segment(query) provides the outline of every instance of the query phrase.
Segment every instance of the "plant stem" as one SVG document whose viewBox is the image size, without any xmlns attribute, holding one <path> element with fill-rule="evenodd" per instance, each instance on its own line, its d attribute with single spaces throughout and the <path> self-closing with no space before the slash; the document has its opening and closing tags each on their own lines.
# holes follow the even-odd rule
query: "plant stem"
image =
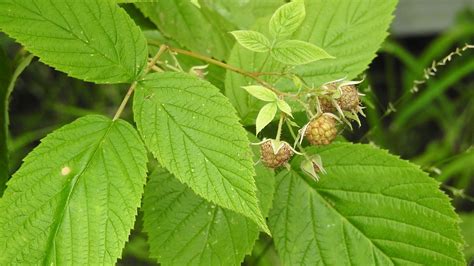
<svg viewBox="0 0 474 266">
<path fill-rule="evenodd" d="M 119 107 L 116 112 L 112 120 L 115 121 L 120 117 L 128 102 L 130 98 L 138 83 L 137 81 L 134 81 L 129 88 Z M 142 75 L 141 74 L 142 77 L 148 73 L 155 65 L 159 58 L 168 48 L 166 45 L 161 45 L 159 50 L 155 56 L 150 60 Z"/>
<path fill-rule="evenodd" d="M 262 85 L 266 87 L 274 92 L 279 95 L 286 95 L 286 94 L 273 87 L 273 86 L 258 77 L 263 74 L 248 72 L 244 70 L 239 68 L 214 59 L 207 56 L 190 51 L 172 47 L 166 46 L 170 51 L 192 57 L 220 67 L 224 68 L 242 75 L 253 79 Z M 158 45 L 157 43 L 152 41 L 147 41 L 152 45 Z"/>
<path fill-rule="evenodd" d="M 290 132 L 290 133 L 294 139 L 295 141 L 296 146 L 299 148 L 300 152 L 304 154 L 305 158 L 307 158 L 306 152 L 305 151 L 301 144 L 298 141 L 298 139 L 294 131 L 292 126 L 291 125 L 287 120 L 286 122 L 287 126 Z"/>
<path fill-rule="evenodd" d="M 282 128 L 282 125 L 285 118 L 285 115 L 282 113 L 280 116 L 276 137 L 275 139 L 278 141 L 280 140 Z"/>
</svg>

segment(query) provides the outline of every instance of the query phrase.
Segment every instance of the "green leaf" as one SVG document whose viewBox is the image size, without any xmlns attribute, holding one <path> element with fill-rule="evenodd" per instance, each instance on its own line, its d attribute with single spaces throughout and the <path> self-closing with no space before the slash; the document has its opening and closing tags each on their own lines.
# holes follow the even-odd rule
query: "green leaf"
<svg viewBox="0 0 474 266">
<path fill-rule="evenodd" d="M 465 257 L 467 261 L 471 261 L 474 260 L 474 214 L 472 213 L 462 213 L 461 212 L 460 217 L 462 221 L 460 225 L 462 231 L 463 237 L 466 241 L 466 245 L 464 249 L 464 251 Z"/>
<path fill-rule="evenodd" d="M 279 109 L 283 112 L 292 117 L 292 111 L 290 105 L 285 101 L 281 99 L 278 99 L 277 103 L 278 109 Z"/>
<path fill-rule="evenodd" d="M 336 59 L 325 59 L 297 67 L 293 70 L 309 84 L 319 86 L 326 82 L 346 77 L 352 79 L 365 70 L 374 57 L 376 52 L 387 35 L 387 31 L 397 0 L 377 0 L 373 1 L 357 0 L 336 0 L 332 1 L 314 0 L 306 0 L 306 10 L 311 10 L 312 14 L 306 17 L 298 31 L 292 35 L 292 39 L 307 41 L 323 49 Z M 262 104 L 253 99 L 239 89 L 242 86 L 248 85 L 251 80 L 238 74 L 227 71 L 225 93 L 236 108 L 244 124 L 250 124 L 254 122 L 254 118 Z M 265 55 L 252 52 L 239 46 L 234 46 L 228 61 L 229 64 L 246 70 L 250 72 L 260 71 L 265 72 L 281 72 L 285 66 L 272 58 L 266 59 Z M 297 90 L 290 80 L 280 80 L 275 86 L 293 91 Z M 268 20 L 262 19 L 251 29 L 264 33 Z M 275 77 L 265 77 L 266 81 L 272 83 L 276 82 Z M 265 61 L 264 67 L 260 70 Z"/>
<path fill-rule="evenodd" d="M 248 86 L 243 86 L 242 88 L 244 89 L 250 94 L 256 98 L 260 100 L 268 102 L 272 102 L 278 100 L 278 97 L 274 92 L 267 88 L 259 85 L 252 85 Z"/>
<path fill-rule="evenodd" d="M 277 9 L 271 18 L 269 24 L 269 29 L 270 33 L 274 38 L 279 39 L 284 39 L 290 37 L 301 25 L 305 17 L 305 6 L 303 0 L 293 0 L 295 1 L 286 4 Z"/>
<path fill-rule="evenodd" d="M 172 1 L 158 1 L 158 3 L 144 3 L 136 4 L 143 14 L 149 18 L 160 30 L 167 37 L 173 38 L 182 46 L 194 51 L 214 57 L 221 60 L 226 59 L 234 43 L 232 36 L 228 32 L 237 28 L 224 19 L 216 12 L 203 4 L 201 8 L 197 8 L 188 0 L 174 0 Z"/>
<path fill-rule="evenodd" d="M 292 171 L 282 171 L 277 177 L 275 198 L 269 221 L 277 249 L 285 265 L 315 265 L 319 264 L 330 265 L 340 264 L 369 265 L 419 264 L 428 265 L 465 265 L 461 251 L 463 243 L 458 226 L 459 219 L 453 210 L 448 197 L 438 189 L 439 184 L 416 166 L 369 145 L 337 143 L 317 149 L 310 149 L 311 154 L 319 154 L 322 158 L 327 174 L 321 176 L 321 182 L 312 181 L 300 170 L 301 156 L 292 162 Z"/>
<path fill-rule="evenodd" d="M 119 257 L 135 220 L 146 178 L 146 151 L 135 129 L 125 121 L 119 120 L 115 122 L 102 116 L 90 115 L 79 119 L 55 131 L 42 140 L 41 144 L 26 157 L 23 164 L 8 183 L 8 187 L 0 203 L 0 264 L 23 264 L 62 265 L 72 263 L 82 265 L 114 264 Z"/>
<path fill-rule="evenodd" d="M 1 49 L 0 54 L 0 128 L 1 126 L 0 133 L 0 196 L 2 195 L 9 177 L 9 148 L 7 142 L 9 134 L 9 101 L 10 95 L 15 85 L 16 81 L 19 76 L 30 63 L 34 56 L 30 54 L 20 58 L 14 71 L 11 74 L 10 67 L 7 56 L 6 56 Z"/>
<path fill-rule="evenodd" d="M 148 234 L 151 256 L 155 258 L 163 265 L 240 265 L 245 255 L 250 253 L 259 233 L 259 229 L 257 225 L 243 216 L 232 211 L 215 205 L 198 196 L 188 187 L 182 184 L 173 176 L 164 170 L 160 169 L 152 174 L 145 190 L 143 212 L 144 210 L 144 227 Z M 274 187 L 274 173 L 260 164 L 256 168 L 257 175 L 255 179 L 257 184 L 259 201 L 264 214 L 268 214 L 272 199 Z"/>
<path fill-rule="evenodd" d="M 73 0 L 53 1 L 4 0 L 0 2 L 0 29 L 21 43 L 28 50 L 39 57 L 41 61 L 73 77 L 98 83 L 117 83 L 134 81 L 141 73 L 146 63 L 147 51 L 146 42 L 140 30 L 122 8 L 118 7 L 113 1 L 103 1 L 89 0 L 79 1 Z"/>
<path fill-rule="evenodd" d="M 335 58 L 322 49 L 310 43 L 302 41 L 296 40 L 286 40 L 277 43 L 271 50 L 271 56 L 278 61 L 285 64 L 292 65 L 300 65 L 307 64 L 319 60 L 329 58 Z"/>
<path fill-rule="evenodd" d="M 147 147 L 160 162 L 165 167 L 182 182 L 186 183 L 200 196 L 218 205 L 240 213 L 252 219 L 262 228 L 268 230 L 258 205 L 256 194 L 256 187 L 253 177 L 254 173 L 252 156 L 245 131 L 239 123 L 235 111 L 225 97 L 213 86 L 205 81 L 183 73 L 154 73 L 146 76 L 138 85 L 134 100 L 134 118 Z"/>
<path fill-rule="evenodd" d="M 237 31 L 232 31 L 231 33 L 236 39 L 239 44 L 248 49 L 255 52 L 267 52 L 270 50 L 271 44 L 267 37 L 259 32 L 246 30 L 239 30 Z"/>
<path fill-rule="evenodd" d="M 265 127 L 271 122 L 272 122 L 276 114 L 277 110 L 277 104 L 278 103 L 274 102 L 273 103 L 269 103 L 263 106 L 259 112 L 257 117 L 256 120 L 256 134 L 257 134 Z"/>
<path fill-rule="evenodd" d="M 218 13 L 228 21 L 239 29 L 248 29 L 254 24 L 256 20 L 260 18 L 269 16 L 280 6 L 285 3 L 285 0 L 269 0 L 247 1 L 240 1 L 218 0 L 201 0 L 201 4 L 202 3 L 206 5 L 213 10 Z"/>
</svg>

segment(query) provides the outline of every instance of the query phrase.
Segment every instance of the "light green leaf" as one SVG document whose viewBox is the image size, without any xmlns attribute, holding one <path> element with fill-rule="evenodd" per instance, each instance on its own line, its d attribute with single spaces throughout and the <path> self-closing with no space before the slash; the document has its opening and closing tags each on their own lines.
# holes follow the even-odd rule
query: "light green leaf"
<svg viewBox="0 0 474 266">
<path fill-rule="evenodd" d="M 274 92 L 267 88 L 259 85 L 252 85 L 248 86 L 244 86 L 241 88 L 243 88 L 250 94 L 256 98 L 260 100 L 268 102 L 272 102 L 278 100 L 278 97 Z"/>
<path fill-rule="evenodd" d="M 467 261 L 471 261 L 474 260 L 474 213 L 461 213 L 460 215 L 461 219 L 461 223 L 460 225 L 462 232 L 463 238 L 465 239 L 466 243 L 464 250 L 465 257 Z"/>
<path fill-rule="evenodd" d="M 190 0 L 190 2 L 194 5 L 199 8 L 201 8 L 201 6 L 198 0 Z"/>
<path fill-rule="evenodd" d="M 237 29 L 217 13 L 203 4 L 201 8 L 197 8 L 188 0 L 174 0 L 172 1 L 160 1 L 156 3 L 141 3 L 136 5 L 142 12 L 146 16 L 156 25 L 165 36 L 175 39 L 182 46 L 186 48 L 221 60 L 226 59 L 234 43 L 232 36 L 228 32 Z"/>
<path fill-rule="evenodd" d="M 9 61 L 6 55 L 4 54 L 2 49 L 0 49 L 0 128 L 1 126 L 0 133 L 0 196 L 2 195 L 9 177 L 9 148 L 7 142 L 9 134 L 9 99 L 15 85 L 16 81 L 19 76 L 31 62 L 33 55 L 29 54 L 19 59 L 16 67 L 12 74 L 11 71 Z"/>
<path fill-rule="evenodd" d="M 190 186 L 196 193 L 204 198 L 221 206 L 242 214 L 254 220 L 262 229 L 268 230 L 258 205 L 256 194 L 256 187 L 253 177 L 254 173 L 252 156 L 245 130 L 239 123 L 235 111 L 227 99 L 213 86 L 205 81 L 183 73 L 154 73 L 146 76 L 143 81 L 139 82 L 134 99 L 134 117 L 138 128 L 148 148 L 160 162 L 166 168 L 181 181 Z"/>
<path fill-rule="evenodd" d="M 256 119 L 256 134 L 257 134 L 265 127 L 271 122 L 272 122 L 276 114 L 277 110 L 277 104 L 278 103 L 274 102 L 273 103 L 269 103 L 263 106 L 259 112 Z"/>
<path fill-rule="evenodd" d="M 198 196 L 188 187 L 182 184 L 173 176 L 164 170 L 159 169 L 152 174 L 145 190 L 143 212 L 144 210 L 144 228 L 148 235 L 151 256 L 155 258 L 163 265 L 240 265 L 246 254 L 249 254 L 259 233 L 259 229 L 257 225 L 243 216 L 232 211 L 215 205 Z M 256 168 L 257 175 L 255 179 L 257 184 L 259 201 L 264 214 L 268 214 L 272 199 L 274 187 L 274 173 L 260 164 Z"/>
<path fill-rule="evenodd" d="M 267 37 L 259 32 L 246 30 L 239 30 L 237 31 L 232 31 L 231 33 L 236 39 L 239 44 L 248 49 L 255 52 L 267 52 L 270 50 L 271 44 Z"/>
<path fill-rule="evenodd" d="M 292 111 L 290 105 L 285 101 L 281 99 L 278 99 L 277 103 L 278 109 L 279 109 L 283 112 L 292 117 Z"/>
<path fill-rule="evenodd" d="M 275 200 L 269 221 L 277 249 L 285 265 L 347 265 L 405 265 L 409 264 L 438 265 L 465 265 L 461 251 L 463 244 L 458 225 L 459 219 L 450 204 L 449 198 L 438 188 L 439 184 L 416 166 L 369 145 L 337 143 L 318 149 L 311 149 L 310 154 L 319 154 L 322 158 L 327 174 L 321 176 L 321 182 L 311 181 L 300 169 L 301 157 L 293 161 L 291 171 L 283 171 L 277 177 Z"/>
<path fill-rule="evenodd" d="M 311 15 L 306 17 L 298 31 L 292 35 L 292 39 L 307 41 L 323 49 L 336 59 L 325 59 L 308 64 L 296 67 L 295 71 L 309 84 L 319 86 L 326 82 L 344 77 L 352 79 L 365 70 L 374 57 L 376 52 L 387 35 L 387 30 L 392 19 L 392 14 L 398 0 L 376 0 L 372 1 L 358 0 L 336 0 L 332 1 L 316 0 L 305 0 L 306 10 L 311 10 Z M 229 71 L 226 76 L 226 95 L 235 106 L 244 124 L 251 124 L 262 104 L 253 99 L 239 89 L 242 86 L 248 85 L 251 80 Z M 259 71 L 265 59 L 265 55 L 251 52 L 239 46 L 234 46 L 228 61 L 229 64 L 249 71 Z M 282 72 L 284 65 L 271 58 L 266 61 L 261 72 Z M 288 80 L 280 80 L 275 86 L 295 92 L 297 88 Z M 262 19 L 251 29 L 264 33 L 268 20 Z M 272 83 L 276 81 L 273 77 L 266 77 L 266 81 Z"/>
<path fill-rule="evenodd" d="M 280 39 L 284 39 L 289 37 L 299 28 L 303 21 L 305 17 L 305 6 L 303 0 L 295 0 L 282 6 L 278 8 L 271 18 L 269 24 L 269 30 L 271 35 L 275 38 Z"/>
<path fill-rule="evenodd" d="M 277 43 L 271 50 L 271 56 L 278 61 L 285 64 L 292 65 L 302 65 L 319 60 L 329 58 L 335 58 L 322 49 L 310 43 L 302 41 L 296 40 L 286 40 Z"/>
<path fill-rule="evenodd" d="M 133 226 L 141 198 L 146 177 L 147 153 L 135 129 L 127 122 L 120 120 L 114 122 L 102 116 L 90 115 L 79 119 L 57 130 L 42 140 L 41 144 L 26 157 L 23 164 L 8 183 L 8 187 L 0 203 L 0 264 L 45 265 L 62 265 L 74 263 L 80 265 L 111 265 L 116 262 Z"/>
<path fill-rule="evenodd" d="M 146 63 L 147 53 L 146 42 L 140 30 L 126 12 L 112 1 L 85 0 L 81 1 L 71 0 L 55 1 L 5 0 L 0 3 L 0 29 L 21 43 L 28 50 L 39 57 L 41 61 L 73 77 L 98 83 L 117 83 L 134 81 L 142 72 Z"/>
</svg>

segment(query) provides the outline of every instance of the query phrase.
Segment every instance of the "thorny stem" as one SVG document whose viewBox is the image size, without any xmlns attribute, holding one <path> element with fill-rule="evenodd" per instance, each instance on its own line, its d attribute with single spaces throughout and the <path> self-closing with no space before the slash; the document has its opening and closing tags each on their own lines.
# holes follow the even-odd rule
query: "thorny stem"
<svg viewBox="0 0 474 266">
<path fill-rule="evenodd" d="M 128 102 L 131 96 L 137 85 L 137 81 L 134 81 L 129 88 L 119 107 L 116 112 L 114 116 L 113 121 L 115 121 L 120 117 Z M 161 45 L 158 52 L 157 53 L 148 63 L 148 64 L 143 73 L 142 76 L 146 75 L 155 65 L 159 58 L 168 48 L 167 46 L 163 45 Z"/>
</svg>

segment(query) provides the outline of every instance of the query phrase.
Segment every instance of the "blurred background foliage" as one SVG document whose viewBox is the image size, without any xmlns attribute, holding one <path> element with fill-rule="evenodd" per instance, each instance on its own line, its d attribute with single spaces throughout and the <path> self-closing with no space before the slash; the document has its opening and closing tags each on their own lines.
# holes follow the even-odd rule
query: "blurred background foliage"
<svg viewBox="0 0 474 266">
<path fill-rule="evenodd" d="M 454 55 L 448 64 L 437 68 L 437 73 L 414 91 L 415 80 L 423 80 L 424 70 L 465 44 L 474 44 L 474 8 L 467 6 L 457 9 L 448 25 L 435 29 L 432 24 L 428 33 L 418 27 L 416 31 L 407 31 L 399 20 L 395 21 L 392 35 L 387 39 L 365 75 L 365 80 L 361 89 L 365 94 L 366 116 L 361 127 L 344 135 L 349 141 L 372 143 L 415 163 L 442 183 L 441 188 L 453 198 L 453 204 L 462 219 L 461 227 L 468 245 L 465 250 L 467 261 L 474 259 L 474 49 L 468 49 L 460 56 Z M 127 85 L 97 85 L 73 79 L 39 62 L 35 58 L 18 78 L 11 96 L 10 105 L 10 136 L 8 140 L 10 149 L 10 161 L 9 170 L 11 174 L 20 166 L 22 158 L 38 144 L 40 139 L 53 130 L 83 115 L 97 113 L 112 116 L 125 93 Z M 146 236 L 141 230 L 141 215 L 139 218 L 119 264 L 126 265 L 144 265 L 155 264 L 148 256 Z M 246 265 L 279 265 L 278 258 L 270 239 L 263 235 L 256 243 L 253 253 L 244 260 Z M 4 53 L 9 67 L 1 70 L 5 72 L 28 63 L 27 53 L 4 34 L 0 34 L 0 53 Z M 140 14 L 139 10 L 130 5 L 125 5 L 126 9 L 146 31 L 153 29 L 154 25 Z M 225 71 L 212 67 L 209 78 L 215 85 L 222 88 Z M 163 42 L 164 37 L 155 30 L 147 32 L 147 39 Z M 190 59 L 178 58 L 184 60 L 184 67 L 201 64 Z M 125 119 L 131 120 L 130 108 L 124 114 Z M 396 15 L 403 18 L 404 14 Z"/>
</svg>

